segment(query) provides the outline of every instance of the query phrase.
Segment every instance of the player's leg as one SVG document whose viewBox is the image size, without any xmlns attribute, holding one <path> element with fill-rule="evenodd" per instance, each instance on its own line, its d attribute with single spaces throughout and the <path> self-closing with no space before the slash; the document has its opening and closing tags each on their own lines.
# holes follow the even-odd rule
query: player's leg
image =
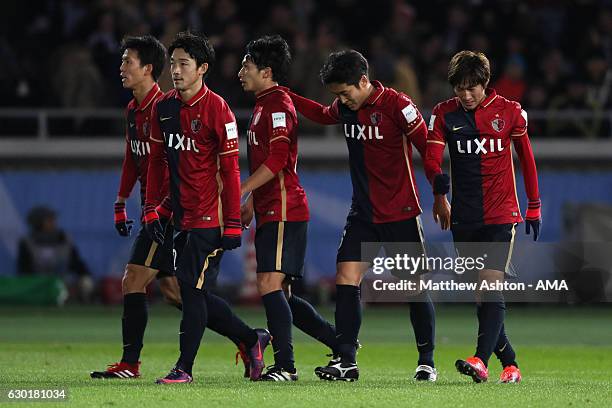
<svg viewBox="0 0 612 408">
<path fill-rule="evenodd" d="M 322 316 L 318 312 L 308 301 L 292 293 L 290 285 L 284 290 L 288 297 L 288 301 L 293 315 L 293 324 L 302 331 L 330 348 L 332 355 L 337 355 L 337 342 L 335 326 L 330 323 Z"/>
<path fill-rule="evenodd" d="M 502 364 L 503 370 L 500 376 L 500 383 L 515 383 L 521 381 L 521 375 L 516 359 L 516 354 L 506 334 L 504 325 L 502 323 L 500 334 L 494 352 L 496 356 Z"/>
<path fill-rule="evenodd" d="M 248 348 L 244 341 L 244 336 L 234 333 L 238 330 L 239 333 L 244 331 L 245 324 L 241 321 L 236 323 L 237 318 L 228 318 L 228 313 L 224 312 L 224 308 L 220 308 L 221 312 L 217 313 L 213 312 L 218 308 L 213 308 L 212 313 L 209 300 L 209 313 L 207 327 L 232 341 L 238 349 L 237 356 L 241 357 L 245 368 L 244 376 L 249 378 L 251 361 L 248 352 Z M 168 256 L 166 260 L 160 260 L 160 270 L 156 276 L 158 280 L 161 292 L 167 304 L 174 305 L 177 309 L 182 310 L 182 301 L 178 282 L 174 273 L 175 265 L 174 259 L 178 257 L 184 245 L 180 237 L 177 241 L 176 248 L 172 248 L 167 254 Z M 208 274 L 214 276 L 218 275 L 218 269 L 219 265 L 213 263 L 209 268 Z M 212 299 L 213 303 L 218 297 L 210 292 L 209 292 L 208 300 Z M 170 230 L 170 235 L 166 234 L 166 238 L 170 243 L 174 238 Z M 237 324 L 239 325 L 236 330 L 232 330 Z"/>
<path fill-rule="evenodd" d="M 209 291 L 208 290 L 206 298 L 208 311 L 208 322 L 207 327 L 216 332 L 232 340 L 237 346 L 239 350 L 239 354 L 242 358 L 245 365 L 245 376 L 255 380 L 259 379 L 265 366 L 263 353 L 271 339 L 270 333 L 265 329 L 258 328 L 254 329 L 249 326 L 238 316 L 233 311 L 225 300 Z"/>
<path fill-rule="evenodd" d="M 410 318 L 414 333 L 418 356 L 417 366 L 414 378 L 420 381 L 434 381 L 438 378 L 434 363 L 435 331 L 435 310 L 429 294 L 425 291 L 417 291 L 408 298 L 410 310 Z M 387 256 L 403 255 L 407 250 L 413 257 L 420 257 L 425 254 L 424 235 L 419 216 L 407 220 L 377 225 L 381 241 L 391 244 L 385 246 Z M 418 279 L 426 270 L 417 271 L 418 275 L 403 276 L 399 278 Z M 394 245 L 390 243 L 399 243 Z"/>
<path fill-rule="evenodd" d="M 210 264 L 218 262 L 217 257 L 220 252 L 216 250 L 220 239 L 220 231 L 216 229 L 204 229 L 200 230 L 182 231 L 176 234 L 175 242 L 185 242 L 176 261 L 177 268 L 176 273 L 180 288 L 182 303 L 182 316 L 179 333 L 180 355 L 174 367 L 166 377 L 157 380 L 158 384 L 186 383 L 192 381 L 192 369 L 208 319 L 208 311 L 204 283 L 206 272 Z"/>
<path fill-rule="evenodd" d="M 139 377 L 140 353 L 143 346 L 143 340 L 148 318 L 148 309 L 146 297 L 146 288 L 158 272 L 156 268 L 158 264 L 157 259 L 162 256 L 163 248 L 156 243 L 150 240 L 145 231 L 141 228 L 132 247 L 130 259 L 126 267 L 122 281 L 123 307 L 122 323 L 123 353 L 120 362 L 110 365 L 105 371 L 95 371 L 90 373 L 91 378 L 132 378 Z"/>
<path fill-rule="evenodd" d="M 285 222 L 285 233 L 283 250 L 282 269 L 286 276 L 283 287 L 286 296 L 293 316 L 293 324 L 298 328 L 310 336 L 320 341 L 331 349 L 332 354 L 336 354 L 336 346 L 337 344 L 335 327 L 323 318 L 309 302 L 293 293 L 291 289 L 291 282 L 298 280 L 303 278 L 304 270 L 304 262 L 306 254 L 308 222 Z"/>
<path fill-rule="evenodd" d="M 286 372 L 288 375 L 264 374 L 265 379 L 281 379 L 286 377 L 290 380 L 297 377 L 294 362 L 292 335 L 293 316 L 285 295 L 283 291 L 283 282 L 286 276 L 281 270 L 285 246 L 285 230 L 286 222 L 271 222 L 260 225 L 256 232 L 255 243 L 257 263 L 257 282 L 258 290 L 263 302 L 266 314 L 268 328 L 272 336 L 272 344 L 274 351 L 274 370 Z"/>
<path fill-rule="evenodd" d="M 356 362 L 356 356 L 358 344 L 357 340 L 362 320 L 362 312 L 360 294 L 360 284 L 363 276 L 369 266 L 369 262 L 362 262 L 361 249 L 361 242 L 376 242 L 378 238 L 376 232 L 371 224 L 349 216 L 341 240 L 338 250 L 336 269 L 336 299 L 335 322 L 337 341 L 337 355 L 325 366 L 316 368 L 315 372 L 321 379 L 330 380 L 356 381 L 360 375 Z"/>
<path fill-rule="evenodd" d="M 457 370 L 463 374 L 471 376 L 475 382 L 482 382 L 488 380 L 488 362 L 499 340 L 505 317 L 505 303 L 502 291 L 493 289 L 494 290 L 484 290 L 477 292 L 477 301 L 478 331 L 477 346 L 475 355 L 465 360 L 457 360 L 456 365 Z M 511 257 L 514 235 L 514 225 L 510 224 L 485 226 L 476 231 L 480 237 L 476 238 L 483 244 L 473 249 L 488 255 L 485 265 L 486 268 L 478 272 L 478 284 L 479 288 L 484 281 L 490 287 L 503 282 Z"/>
</svg>

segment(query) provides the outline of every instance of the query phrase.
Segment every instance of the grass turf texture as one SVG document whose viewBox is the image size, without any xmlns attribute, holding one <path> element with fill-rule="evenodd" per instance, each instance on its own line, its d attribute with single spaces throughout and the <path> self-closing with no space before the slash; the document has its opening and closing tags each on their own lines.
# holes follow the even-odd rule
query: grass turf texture
<svg viewBox="0 0 612 408">
<path fill-rule="evenodd" d="M 478 385 L 455 371 L 454 360 L 472 355 L 474 351 L 476 320 L 473 308 L 462 305 L 457 306 L 441 305 L 437 307 L 437 345 L 435 358 L 439 374 L 438 383 L 415 383 L 411 380 L 416 364 L 416 352 L 407 306 L 366 308 L 360 338 L 363 346 L 358 355 L 361 377 L 357 383 L 325 383 L 314 376 L 313 368 L 327 361 L 326 348 L 294 329 L 296 363 L 300 377 L 297 383 L 252 383 L 242 378 L 242 366 L 233 366 L 234 346 L 217 335 L 207 331 L 194 368 L 194 383 L 162 386 L 153 383 L 156 378 L 166 374 L 178 356 L 177 334 L 180 314 L 168 306 L 159 305 L 151 308 L 142 359 L 142 378 L 135 380 L 91 380 L 88 371 L 102 369 L 120 357 L 120 309 L 103 307 L 31 308 L 0 308 L 0 388 L 4 393 L 11 388 L 68 389 L 69 401 L 44 406 L 102 406 L 106 407 L 153 406 L 189 407 L 200 406 L 317 406 L 335 405 L 359 407 L 382 406 L 481 407 L 492 406 L 515 407 L 612 406 L 612 321 L 610 308 L 566 308 L 510 306 L 507 314 L 506 329 L 516 349 L 524 380 L 522 384 L 496 384 L 501 368 L 494 355 L 490 363 L 490 382 Z M 253 326 L 263 326 L 265 321 L 263 309 L 236 309 Z M 268 364 L 272 362 L 271 347 L 266 354 Z M 334 316 L 328 308 L 325 314 L 328 318 Z M 8 400 L 0 396 L 0 406 Z M 33 405 L 21 402 L 18 406 Z"/>
</svg>

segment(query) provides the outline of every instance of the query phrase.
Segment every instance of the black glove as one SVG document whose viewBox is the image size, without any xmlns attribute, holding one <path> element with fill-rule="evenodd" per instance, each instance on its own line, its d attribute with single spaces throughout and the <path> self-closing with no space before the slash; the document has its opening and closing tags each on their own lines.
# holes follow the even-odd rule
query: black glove
<svg viewBox="0 0 612 408">
<path fill-rule="evenodd" d="M 224 232 L 222 237 L 221 244 L 222 249 L 227 250 L 231 250 L 237 248 L 241 246 L 241 234 L 242 230 L 240 220 L 229 219 L 225 224 Z"/>
<path fill-rule="evenodd" d="M 120 236 L 126 237 L 130 235 L 132 227 L 134 221 L 130 219 L 127 219 L 127 214 L 126 207 L 124 202 L 116 202 L 114 205 L 114 221 L 115 227 L 118 232 Z"/>
<path fill-rule="evenodd" d="M 538 236 L 539 238 L 542 223 L 541 210 L 541 202 L 538 198 L 537 200 L 529 200 L 528 207 L 525 218 L 526 234 L 529 235 L 532 228 L 533 230 L 533 240 L 537 242 Z"/>
<path fill-rule="evenodd" d="M 144 214 L 144 227 L 150 239 L 159 244 L 159 245 L 163 245 L 164 241 L 164 229 L 160 222 L 159 217 L 156 211 L 154 206 L 149 207 L 145 205 Z"/>
</svg>

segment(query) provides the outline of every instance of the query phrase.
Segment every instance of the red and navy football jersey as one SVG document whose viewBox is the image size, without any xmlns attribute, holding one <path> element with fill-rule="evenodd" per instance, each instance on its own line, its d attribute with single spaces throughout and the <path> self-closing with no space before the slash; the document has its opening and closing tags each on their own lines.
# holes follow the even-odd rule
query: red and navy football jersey
<svg viewBox="0 0 612 408">
<path fill-rule="evenodd" d="M 145 97 L 140 105 L 133 98 L 129 103 L 125 111 L 126 123 L 126 139 L 125 154 L 123 163 L 118 196 L 125 198 L 129 197 L 137 180 L 140 184 L 140 190 L 141 206 L 144 206 L 149 158 L 150 152 L 150 143 L 149 139 L 150 135 L 151 111 L 154 104 L 163 94 L 158 85 L 156 83 Z M 163 188 L 167 190 L 167 177 Z"/>
<path fill-rule="evenodd" d="M 247 133 L 249 170 L 252 175 L 262 164 L 271 167 L 269 160 L 271 151 L 280 144 L 288 144 L 288 151 L 284 163 L 278 165 L 274 163 L 280 169 L 270 168 L 276 175 L 272 180 L 253 191 L 253 202 L 258 227 L 269 221 L 309 221 L 309 211 L 306 195 L 297 174 L 298 143 L 297 138 L 297 115 L 290 97 L 283 88 L 275 86 L 257 95 L 256 102 Z"/>
<path fill-rule="evenodd" d="M 374 89 L 368 100 L 356 111 L 352 111 L 337 99 L 330 106 L 326 107 L 295 94 L 290 94 L 298 111 L 311 120 L 324 124 L 341 123 L 348 148 L 350 171 L 353 188 L 352 204 L 349 216 L 356 216 L 369 222 L 378 223 L 385 223 L 403 220 L 415 217 L 422 212 L 419 200 L 412 160 L 412 144 L 425 158 L 426 138 L 427 129 L 420 112 L 408 96 L 391 88 L 387 88 L 377 81 L 372 81 Z"/>
<path fill-rule="evenodd" d="M 521 159 L 524 168 L 526 188 L 529 198 L 535 200 L 539 199 L 537 177 L 527 133 L 527 114 L 518 103 L 496 94 L 495 90 L 488 87 L 484 101 L 474 110 L 465 110 L 456 97 L 439 104 L 433 109 L 428 128 L 428 161 L 441 162 L 443 147 L 448 145 L 451 160 L 452 200 L 451 224 L 497 224 L 516 223 L 522 221 L 517 194 L 511 145 L 511 141 L 520 146 L 520 155 L 530 155 L 530 160 Z M 439 164 L 434 163 L 434 167 L 440 168 Z M 429 173 L 436 173 L 440 171 L 434 170 Z"/>
<path fill-rule="evenodd" d="M 183 101 L 178 91 L 173 89 L 160 98 L 153 109 L 153 119 L 151 129 L 151 155 L 146 199 L 148 205 L 161 199 L 158 188 L 162 168 L 168 165 L 170 180 L 170 189 L 175 227 L 180 229 L 224 227 L 224 220 L 240 219 L 240 176 L 238 164 L 238 132 L 234 115 L 224 99 L 203 85 L 202 89 L 188 101 Z"/>
</svg>

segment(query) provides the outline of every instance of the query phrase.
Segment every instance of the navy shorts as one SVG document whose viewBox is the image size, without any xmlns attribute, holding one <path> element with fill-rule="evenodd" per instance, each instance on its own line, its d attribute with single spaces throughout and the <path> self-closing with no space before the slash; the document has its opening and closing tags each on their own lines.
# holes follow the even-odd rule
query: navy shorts
<svg viewBox="0 0 612 408">
<path fill-rule="evenodd" d="M 346 223 L 338 250 L 336 262 L 368 262 L 372 260 L 362 258 L 361 244 L 369 242 L 394 243 L 418 243 L 424 254 L 423 241 L 423 232 L 419 216 L 405 220 L 393 222 L 377 224 L 363 220 L 353 216 L 349 216 Z M 387 256 L 393 256 L 393 254 L 388 253 Z M 390 250 L 395 252 L 395 248 Z M 422 254 L 413 254 L 419 256 Z"/>
<path fill-rule="evenodd" d="M 471 225 L 463 225 L 459 224 L 450 226 L 456 250 L 459 256 L 466 257 L 484 257 L 484 263 L 485 269 L 502 271 L 508 276 L 513 277 L 517 275 L 510 264 L 514 242 L 515 228 L 516 224 L 511 224 Z"/>
<path fill-rule="evenodd" d="M 255 236 L 255 242 L 257 266 L 257 272 L 281 272 L 293 279 L 298 279 L 303 277 L 307 238 L 307 228 L 308 222 L 269 222 L 264 224 L 257 228 Z"/>
<path fill-rule="evenodd" d="M 174 276 L 174 269 L 172 251 L 172 244 L 173 228 L 171 224 L 165 225 L 165 240 L 162 246 L 151 240 L 145 229 L 141 227 L 132 246 L 130 256 L 128 263 L 147 267 L 153 269 L 158 270 L 157 279 Z"/>
<path fill-rule="evenodd" d="M 204 228 L 179 231 L 174 231 L 174 242 L 175 274 L 180 281 L 199 289 L 210 289 L 215 285 L 219 271 L 219 265 L 222 257 L 221 242 L 221 233 L 220 228 Z"/>
</svg>

